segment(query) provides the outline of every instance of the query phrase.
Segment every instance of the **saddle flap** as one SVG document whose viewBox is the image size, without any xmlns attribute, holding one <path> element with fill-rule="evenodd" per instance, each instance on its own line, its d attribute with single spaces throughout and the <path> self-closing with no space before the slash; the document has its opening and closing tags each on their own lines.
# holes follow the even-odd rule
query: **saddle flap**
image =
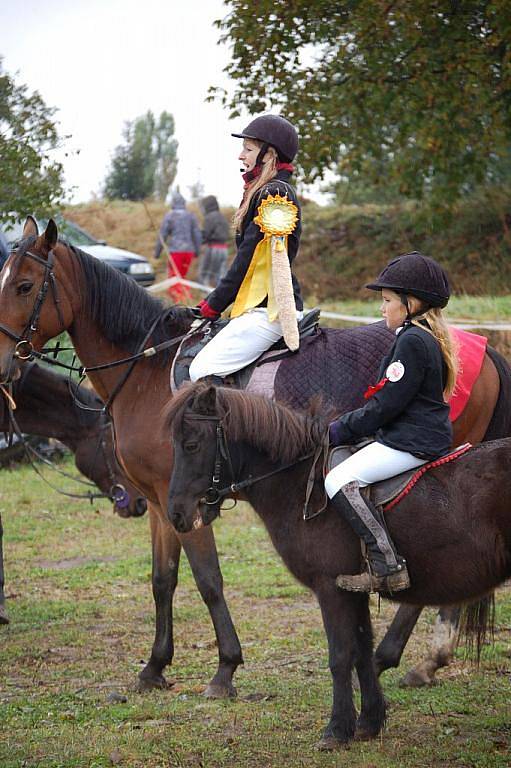
<svg viewBox="0 0 511 768">
<path fill-rule="evenodd" d="M 360 489 L 362 493 L 368 496 L 375 506 L 385 505 L 391 500 L 404 490 L 417 470 L 416 468 Z M 339 446 L 331 450 L 329 455 L 328 466 L 330 470 L 337 466 L 363 447 L 373 441 L 366 440 L 361 443 L 350 445 Z"/>
</svg>

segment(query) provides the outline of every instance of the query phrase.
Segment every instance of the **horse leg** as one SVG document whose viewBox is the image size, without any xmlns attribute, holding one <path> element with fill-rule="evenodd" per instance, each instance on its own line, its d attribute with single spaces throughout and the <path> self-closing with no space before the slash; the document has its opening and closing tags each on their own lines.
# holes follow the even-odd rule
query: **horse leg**
<svg viewBox="0 0 511 768">
<path fill-rule="evenodd" d="M 0 624 L 9 624 L 9 619 L 6 610 L 5 605 L 4 582 L 4 572 L 3 549 L 3 528 L 1 516 L 0 517 Z"/>
<path fill-rule="evenodd" d="M 399 606 L 392 622 L 378 646 L 376 651 L 374 660 L 376 672 L 379 677 L 386 669 L 398 667 L 405 647 L 423 609 L 421 606 L 403 604 Z"/>
<path fill-rule="evenodd" d="M 357 623 L 358 655 L 356 662 L 356 669 L 360 686 L 361 696 L 361 710 L 356 726 L 355 738 L 359 740 L 375 738 L 380 732 L 385 722 L 386 712 L 386 706 L 384 697 L 380 687 L 373 660 L 373 637 L 369 606 L 369 600 L 368 595 L 360 596 L 358 608 L 359 608 Z"/>
<path fill-rule="evenodd" d="M 218 669 L 206 689 L 204 695 L 209 698 L 224 698 L 237 696 L 236 690 L 232 683 L 234 673 L 239 665 L 243 663 L 241 646 L 227 606 L 223 592 L 223 578 L 221 572 L 212 527 L 208 526 L 198 531 L 182 535 L 181 541 L 187 556 L 198 588 L 211 616 L 216 636 L 219 655 Z"/>
<path fill-rule="evenodd" d="M 433 684 L 436 672 L 440 668 L 448 665 L 452 660 L 457 639 L 460 609 L 457 605 L 450 607 L 442 607 L 437 616 L 432 642 L 426 659 L 407 673 L 400 684 L 407 687 L 419 687 Z"/>
<path fill-rule="evenodd" d="M 156 613 L 155 628 L 155 637 L 149 661 L 139 675 L 139 691 L 166 687 L 166 680 L 162 673 L 163 668 L 172 661 L 174 651 L 172 617 L 172 605 L 173 597 L 177 584 L 181 544 L 174 529 L 164 517 L 159 506 L 149 501 L 148 507 L 150 519 L 152 543 L 152 587 Z"/>
<path fill-rule="evenodd" d="M 318 744 L 319 750 L 333 750 L 347 746 L 355 736 L 356 717 L 351 680 L 351 676 L 354 665 L 358 658 L 357 626 L 359 610 L 357 604 L 360 600 L 360 596 L 338 591 L 333 578 L 324 581 L 320 586 L 314 589 L 320 606 L 329 649 L 329 663 L 333 684 L 333 700 L 331 717 Z M 364 683 L 366 678 L 364 673 Z"/>
</svg>

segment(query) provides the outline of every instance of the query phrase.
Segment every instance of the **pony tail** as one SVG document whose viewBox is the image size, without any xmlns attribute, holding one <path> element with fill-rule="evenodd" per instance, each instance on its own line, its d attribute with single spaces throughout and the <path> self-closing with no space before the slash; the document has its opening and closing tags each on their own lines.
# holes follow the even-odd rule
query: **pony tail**
<svg viewBox="0 0 511 768">
<path fill-rule="evenodd" d="M 233 220 L 236 231 L 239 232 L 253 197 L 267 183 L 277 176 L 278 155 L 274 147 L 270 146 L 267 150 L 271 157 L 263 164 L 261 174 L 248 185 L 239 208 L 234 215 Z M 262 142 L 257 142 L 261 147 Z"/>
<path fill-rule="evenodd" d="M 443 358 L 447 368 L 447 379 L 444 391 L 444 395 L 446 399 L 450 397 L 455 387 L 457 374 L 459 368 L 458 351 L 457 346 L 451 335 L 445 318 L 442 312 L 441 308 L 435 307 L 426 311 L 421 317 L 427 321 L 430 328 L 426 327 L 417 320 L 413 320 L 412 323 L 427 331 L 436 338 L 440 346 Z"/>
</svg>

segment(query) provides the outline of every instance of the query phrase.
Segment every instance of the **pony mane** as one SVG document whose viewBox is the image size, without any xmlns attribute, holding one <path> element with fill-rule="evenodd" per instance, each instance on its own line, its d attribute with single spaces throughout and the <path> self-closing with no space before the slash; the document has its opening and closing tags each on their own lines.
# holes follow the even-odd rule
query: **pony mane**
<svg viewBox="0 0 511 768">
<path fill-rule="evenodd" d="M 290 463 L 307 454 L 315 451 L 324 438 L 328 423 L 324 416 L 317 413 L 320 407 L 317 402 L 306 411 L 296 411 L 263 396 L 229 388 L 215 387 L 216 395 L 216 406 L 214 415 L 219 417 L 223 425 L 228 439 L 234 441 L 244 442 L 266 453 L 272 461 Z M 166 411 L 166 420 L 173 432 L 181 427 L 187 408 L 199 413 L 199 408 L 193 407 L 197 397 L 206 392 L 211 385 L 200 381 L 194 384 L 185 385 L 170 402 Z"/>
</svg>

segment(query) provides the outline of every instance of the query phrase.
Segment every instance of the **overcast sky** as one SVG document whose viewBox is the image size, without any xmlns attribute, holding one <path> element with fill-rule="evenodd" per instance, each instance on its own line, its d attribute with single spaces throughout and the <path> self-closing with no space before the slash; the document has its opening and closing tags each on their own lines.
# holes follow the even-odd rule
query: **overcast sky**
<svg viewBox="0 0 511 768">
<path fill-rule="evenodd" d="M 177 183 L 184 194 L 188 195 L 188 187 L 200 178 L 207 194 L 216 194 L 222 204 L 238 204 L 241 192 L 238 156 L 241 141 L 229 136 L 244 126 L 246 118 L 229 123 L 226 113 L 219 104 L 206 104 L 204 100 L 209 85 L 227 85 L 222 70 L 229 58 L 229 48 L 218 45 L 219 31 L 212 25 L 215 19 L 225 16 L 226 10 L 221 0 L 15 0 L 0 0 L 1 53 L 5 70 L 30 89 L 39 91 L 47 105 L 58 108 L 57 118 L 61 135 L 72 135 L 65 145 L 67 157 L 59 157 L 64 163 L 67 186 L 75 187 L 74 202 L 85 201 L 101 189 L 113 150 L 121 142 L 123 123 L 151 110 L 157 115 L 165 109 L 175 116 L 179 161 Z"/>
</svg>

